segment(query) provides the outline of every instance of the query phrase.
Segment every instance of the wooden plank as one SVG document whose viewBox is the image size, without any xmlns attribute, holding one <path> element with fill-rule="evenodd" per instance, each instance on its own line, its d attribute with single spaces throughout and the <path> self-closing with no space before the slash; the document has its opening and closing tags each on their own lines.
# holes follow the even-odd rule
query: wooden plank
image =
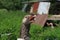
<svg viewBox="0 0 60 40">
<path fill-rule="evenodd" d="M 23 6 L 22 10 L 24 12 L 28 4 L 24 4 L 24 8 Z"/>
<path fill-rule="evenodd" d="M 38 2 L 51 2 L 51 0 L 34 0 L 30 1 L 24 1 L 20 3 L 27 3 Z"/>
<path fill-rule="evenodd" d="M 48 18 L 47 20 L 60 20 L 60 15 L 52 15 L 49 17 Z"/>
<path fill-rule="evenodd" d="M 37 13 L 38 5 L 39 7 L 39 2 L 35 2 L 33 5 L 33 13 Z"/>
<path fill-rule="evenodd" d="M 38 9 L 39 2 L 36 2 L 32 4 L 30 11 L 30 13 L 37 13 L 37 9 Z"/>
<path fill-rule="evenodd" d="M 50 2 L 39 2 L 38 11 L 37 10 L 38 15 L 37 15 L 35 23 L 41 25 L 43 27 L 48 17 L 48 13 L 50 6 Z"/>
<path fill-rule="evenodd" d="M 48 17 L 48 14 L 44 14 L 42 15 L 37 15 L 35 23 L 41 25 L 43 27 Z"/>
</svg>

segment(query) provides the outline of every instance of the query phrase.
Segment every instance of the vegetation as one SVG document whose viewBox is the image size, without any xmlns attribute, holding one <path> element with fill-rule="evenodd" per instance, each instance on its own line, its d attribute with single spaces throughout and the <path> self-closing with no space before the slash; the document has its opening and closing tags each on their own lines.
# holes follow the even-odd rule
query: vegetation
<svg viewBox="0 0 60 40">
<path fill-rule="evenodd" d="M 21 3 L 22 1 L 29 1 L 29 0 L 0 0 L 0 40 L 17 40 L 17 39 L 20 36 L 20 28 L 22 23 L 21 22 L 22 22 L 22 19 L 27 13 L 25 13 L 20 11 L 21 8 L 22 8 L 23 5 L 22 5 L 22 3 Z M 48 40 L 49 39 L 49 40 L 55 40 L 56 39 L 56 40 L 60 40 L 60 27 L 59 27 L 60 25 L 58 27 L 56 27 L 54 29 L 51 29 L 50 27 L 45 27 L 45 28 L 43 28 L 36 24 L 31 24 L 31 28 L 30 28 L 30 40 Z M 50 11 L 51 14 L 53 12 L 55 13 L 55 12 L 59 12 L 59 11 L 57 11 L 57 10 L 60 10 L 60 7 L 59 6 L 60 4 L 56 2 L 55 2 L 51 5 L 51 9 L 50 9 L 51 11 Z M 58 4 L 58 7 L 57 7 L 57 4 Z M 13 12 L 12 10 L 14 10 Z M 55 21 L 56 23 L 57 21 Z M 53 7 L 55 7 L 53 8 Z M 55 9 L 55 8 L 57 8 Z M 58 9 L 56 10 L 56 9 Z M 55 11 L 54 10 L 55 10 Z M 60 23 L 59 23 L 60 24 Z"/>
<path fill-rule="evenodd" d="M 17 40 L 17 39 L 20 35 L 20 28 L 22 23 L 20 22 L 22 22 L 22 18 L 25 17 L 23 16 L 27 14 L 20 11 L 8 11 L 4 9 L 1 9 L 0 12 L 0 40 Z M 55 40 L 60 40 L 60 27 L 56 27 L 53 29 L 52 29 L 49 27 L 43 28 L 36 24 L 31 24 L 30 33 L 30 40 L 47 40 L 48 39 L 52 40 L 57 39 Z M 8 34 L 11 33 L 10 35 L 5 35 Z"/>
<path fill-rule="evenodd" d="M 23 18 L 26 13 L 24 13 L 20 11 L 9 11 L 9 12 L 7 10 L 4 9 L 3 10 L 0 10 L 0 34 L 1 35 L 0 38 L 1 40 L 8 40 L 10 38 L 10 40 L 13 40 L 14 39 L 15 40 L 15 37 L 18 38 L 18 36 L 21 36 L 19 34 L 20 33 L 20 26 L 21 26 L 21 22 L 23 17 Z M 9 35 L 9 37 L 7 36 L 5 34 L 12 33 L 11 36 Z M 4 35 L 3 35 L 4 34 Z M 11 37 L 11 38 L 10 38 Z M 13 37 L 13 38 L 12 37 Z M 11 39 L 12 38 L 12 39 Z"/>
<path fill-rule="evenodd" d="M 28 0 L 0 0 L 0 9 L 4 9 L 2 8 L 9 10 L 21 10 L 23 5 L 22 2 L 26 1 L 30 1 Z"/>
<path fill-rule="evenodd" d="M 55 1 L 56 2 L 51 2 L 51 5 L 49 13 L 52 14 L 59 14 L 60 12 L 60 3 Z"/>
</svg>

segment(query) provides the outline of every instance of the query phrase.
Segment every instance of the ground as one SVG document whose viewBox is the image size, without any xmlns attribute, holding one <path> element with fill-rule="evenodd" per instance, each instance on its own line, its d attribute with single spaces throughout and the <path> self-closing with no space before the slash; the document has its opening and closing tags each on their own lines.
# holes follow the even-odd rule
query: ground
<svg viewBox="0 0 60 40">
<path fill-rule="evenodd" d="M 23 12 L 16 10 L 18 11 L 9 11 L 1 9 L 0 12 L 0 40 L 16 40 L 20 35 L 20 29 L 22 22 L 23 17 L 28 13 Z M 30 33 L 30 40 L 44 40 L 49 39 L 54 40 L 55 39 L 60 40 L 60 27 L 56 27 L 53 29 L 49 28 L 51 27 L 47 27 L 43 28 L 39 26 L 41 25 L 34 24 L 31 24 Z M 12 34 L 10 35 L 5 35 L 9 33 L 10 33 Z"/>
</svg>

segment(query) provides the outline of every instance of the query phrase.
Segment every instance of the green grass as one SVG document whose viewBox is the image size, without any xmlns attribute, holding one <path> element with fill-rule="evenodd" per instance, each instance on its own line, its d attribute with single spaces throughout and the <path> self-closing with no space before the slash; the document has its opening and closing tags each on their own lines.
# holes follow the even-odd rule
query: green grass
<svg viewBox="0 0 60 40">
<path fill-rule="evenodd" d="M 31 36 L 31 40 L 46 40 L 48 37 L 50 40 L 54 40 L 56 38 L 58 40 L 60 40 L 60 27 L 56 27 L 53 29 L 50 27 L 41 28 L 41 27 L 37 25 L 38 26 L 34 25 L 36 26 L 31 26 L 31 31 L 30 29 Z"/>
<path fill-rule="evenodd" d="M 9 12 L 5 10 L 1 10 L 0 13 L 0 35 L 3 34 L 7 33 L 11 33 L 15 35 L 16 35 L 17 38 L 19 35 L 20 28 L 22 19 L 26 13 L 24 13 L 20 11 L 9 11 Z M 3 37 L 0 38 L 3 40 Z M 4 40 L 6 39 L 7 40 L 7 36 Z"/>
<path fill-rule="evenodd" d="M 4 10 L 0 10 L 0 40 L 16 40 L 20 35 L 19 36 L 20 32 L 20 28 L 22 23 L 21 24 L 23 17 L 27 14 L 23 12 L 16 10 L 18 11 L 10 11 Z M 30 30 L 30 40 L 46 40 L 48 37 L 50 40 L 54 40 L 56 38 L 58 40 L 60 40 L 60 27 L 56 27 L 53 29 L 49 27 L 43 28 L 36 24 L 32 24 Z M 12 33 L 12 34 L 8 36 L 7 35 L 3 35 L 1 34 L 6 34 L 7 33 Z"/>
</svg>

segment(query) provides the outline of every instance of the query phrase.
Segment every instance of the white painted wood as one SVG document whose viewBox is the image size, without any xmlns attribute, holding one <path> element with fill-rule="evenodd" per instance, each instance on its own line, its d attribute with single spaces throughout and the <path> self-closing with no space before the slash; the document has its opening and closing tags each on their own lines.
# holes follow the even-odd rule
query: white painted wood
<svg viewBox="0 0 60 40">
<path fill-rule="evenodd" d="M 40 2 L 39 4 L 37 13 L 40 14 L 48 14 L 48 13 L 50 6 L 50 2 Z"/>
<path fill-rule="evenodd" d="M 30 13 L 33 13 L 33 6 L 31 6 Z"/>
<path fill-rule="evenodd" d="M 24 12 L 28 4 L 24 4 L 24 8 L 23 6 L 22 10 Z"/>
</svg>

